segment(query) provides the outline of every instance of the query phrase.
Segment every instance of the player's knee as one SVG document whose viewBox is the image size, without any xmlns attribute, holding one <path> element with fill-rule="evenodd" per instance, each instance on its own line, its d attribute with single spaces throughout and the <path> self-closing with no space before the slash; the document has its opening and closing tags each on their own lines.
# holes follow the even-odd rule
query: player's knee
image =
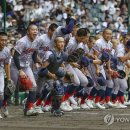
<svg viewBox="0 0 130 130">
<path fill-rule="evenodd" d="M 78 80 L 74 80 L 74 84 L 75 86 L 79 86 L 80 85 L 80 81 L 77 79 Z"/>
<path fill-rule="evenodd" d="M 81 81 L 81 86 L 86 87 L 88 84 L 88 79 L 86 78 L 85 77 L 83 81 Z"/>
<path fill-rule="evenodd" d="M 125 93 L 128 87 L 129 86 L 125 85 L 121 87 L 120 90 L 121 91 Z"/>
<path fill-rule="evenodd" d="M 114 84 L 112 80 L 108 80 L 107 83 L 107 87 L 109 88 L 113 88 Z"/>
</svg>

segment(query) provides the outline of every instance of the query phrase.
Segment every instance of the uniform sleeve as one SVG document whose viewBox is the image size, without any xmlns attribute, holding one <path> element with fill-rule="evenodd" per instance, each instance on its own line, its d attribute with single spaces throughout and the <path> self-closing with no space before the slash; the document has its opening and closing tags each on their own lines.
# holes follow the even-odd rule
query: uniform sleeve
<svg viewBox="0 0 130 130">
<path fill-rule="evenodd" d="M 76 22 L 76 20 L 72 19 L 71 19 L 69 23 L 66 27 L 61 29 L 62 33 L 65 35 L 71 33 Z"/>
<path fill-rule="evenodd" d="M 37 48 L 40 48 L 42 43 L 41 42 L 41 37 L 39 36 L 35 41 L 37 44 Z"/>
<path fill-rule="evenodd" d="M 51 51 L 47 51 L 49 52 L 46 52 L 45 56 L 44 61 L 50 61 L 50 56 L 52 58 L 51 54 L 52 56 L 52 52 Z"/>
<path fill-rule="evenodd" d="M 3 62 L 6 64 L 10 64 L 11 60 L 11 55 L 9 50 L 7 48 L 6 55 L 7 57 L 5 61 Z"/>
<path fill-rule="evenodd" d="M 123 50 L 124 49 L 119 49 L 117 52 L 117 57 L 123 57 L 125 53 Z"/>
<path fill-rule="evenodd" d="M 76 49 L 79 49 L 80 48 L 84 50 L 84 48 L 83 43 L 82 43 L 78 44 L 78 45 Z"/>
<path fill-rule="evenodd" d="M 43 45 L 44 47 L 45 41 L 45 37 L 46 36 L 43 35 L 39 36 L 36 40 L 38 48 L 42 47 Z"/>
<path fill-rule="evenodd" d="M 101 51 L 101 44 L 97 42 L 96 44 L 95 42 L 95 46 L 94 44 L 93 49 L 99 52 Z"/>
<path fill-rule="evenodd" d="M 26 46 L 24 45 L 27 45 L 23 42 L 17 42 L 16 46 L 13 48 L 20 54 L 25 50 Z"/>
<path fill-rule="evenodd" d="M 67 54 L 69 54 L 73 52 L 74 50 L 74 44 L 72 40 L 70 38 L 70 41 L 69 41 L 67 46 L 66 49 Z"/>
</svg>

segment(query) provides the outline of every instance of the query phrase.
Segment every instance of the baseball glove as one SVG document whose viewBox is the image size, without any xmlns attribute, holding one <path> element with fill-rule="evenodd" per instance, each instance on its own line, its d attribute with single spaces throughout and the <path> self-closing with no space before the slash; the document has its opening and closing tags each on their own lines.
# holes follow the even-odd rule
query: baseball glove
<svg viewBox="0 0 130 130">
<path fill-rule="evenodd" d="M 84 50 L 80 48 L 78 49 L 72 53 L 72 54 L 68 56 L 68 60 L 66 61 L 71 62 L 79 62 L 80 61 L 82 56 L 83 56 L 84 52 Z"/>
<path fill-rule="evenodd" d="M 86 67 L 88 67 L 89 63 L 89 59 L 86 57 L 82 57 L 81 59 L 81 63 L 80 64 Z"/>
<path fill-rule="evenodd" d="M 70 62 L 78 62 L 78 57 L 74 55 L 69 55 L 67 61 Z"/>
<path fill-rule="evenodd" d="M 28 76 L 25 78 L 21 78 L 23 77 L 19 76 L 19 80 L 24 90 L 31 90 L 33 85 L 33 84 L 29 77 Z"/>
<path fill-rule="evenodd" d="M 75 51 L 78 55 L 82 56 L 85 52 L 82 48 L 79 48 Z"/>
<path fill-rule="evenodd" d="M 15 90 L 15 85 L 13 81 L 11 80 L 6 80 L 5 83 L 6 81 L 5 86 L 5 94 L 10 97 L 11 97 Z"/>
<path fill-rule="evenodd" d="M 110 56 L 109 53 L 105 52 L 103 52 L 100 59 L 103 63 L 106 62 L 108 62 L 110 60 Z"/>
</svg>

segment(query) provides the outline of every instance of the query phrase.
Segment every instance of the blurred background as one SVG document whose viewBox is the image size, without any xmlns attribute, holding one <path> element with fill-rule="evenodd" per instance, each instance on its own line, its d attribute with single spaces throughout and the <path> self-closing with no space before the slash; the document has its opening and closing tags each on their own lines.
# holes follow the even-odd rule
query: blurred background
<svg viewBox="0 0 130 130">
<path fill-rule="evenodd" d="M 69 16 L 76 16 L 78 22 L 81 26 L 82 27 L 87 27 L 90 31 L 92 36 L 93 35 L 100 33 L 103 29 L 107 27 L 112 29 L 113 31 L 113 35 L 117 37 L 120 33 L 123 34 L 127 33 L 129 29 L 129 9 L 130 1 L 128 0 L 0 0 L 0 30 L 8 31 L 7 32 L 9 37 L 9 41 L 13 42 L 18 39 L 25 34 L 27 25 L 31 22 L 35 22 L 36 25 L 38 25 L 39 31 L 42 35 L 42 33 L 46 33 L 49 25 L 54 22 L 55 23 L 59 25 L 63 25 L 65 21 L 65 19 Z"/>
</svg>

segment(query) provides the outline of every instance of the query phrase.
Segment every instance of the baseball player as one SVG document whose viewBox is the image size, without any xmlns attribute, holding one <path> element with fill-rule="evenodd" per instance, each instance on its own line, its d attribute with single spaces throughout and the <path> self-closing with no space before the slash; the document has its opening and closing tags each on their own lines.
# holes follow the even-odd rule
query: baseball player
<svg viewBox="0 0 130 130">
<path fill-rule="evenodd" d="M 54 39 L 58 36 L 62 36 L 65 40 L 65 44 L 67 44 L 69 40 L 70 36 L 70 34 L 73 30 L 74 26 L 76 25 L 76 21 L 75 17 L 69 17 L 66 19 L 66 23 L 65 27 L 61 26 L 58 27 L 55 31 L 52 37 L 52 45 L 54 43 Z"/>
<path fill-rule="evenodd" d="M 37 41 L 39 46 L 38 55 L 39 62 L 40 64 L 38 69 L 34 67 L 33 70 L 36 80 L 37 80 L 38 76 L 37 78 L 37 74 L 40 68 L 41 68 L 42 62 L 45 58 L 45 56 L 46 52 L 53 48 L 52 42 L 50 41 L 52 41 L 52 37 L 54 32 L 58 26 L 57 24 L 53 23 L 49 26 L 47 34 L 44 34 L 38 37 L 36 41 Z M 37 87 L 37 97 L 39 97 L 42 89 L 40 85 Z"/>
<path fill-rule="evenodd" d="M 49 44 L 52 45 L 53 45 L 54 41 L 54 40 L 57 36 L 61 36 L 65 38 L 65 42 L 66 44 L 69 38 L 69 34 L 72 32 L 74 25 L 75 27 L 76 22 L 75 18 L 71 17 L 73 18 L 67 18 L 66 21 L 66 26 L 65 27 L 61 26 L 60 26 L 54 31 L 51 42 L 53 42 Z M 39 87 L 41 88 L 37 90 L 42 91 L 40 90 L 42 88 L 40 82 L 38 82 L 38 86 L 41 86 Z M 44 59 L 44 58 L 42 55 L 43 59 Z"/>
<path fill-rule="evenodd" d="M 53 48 L 53 46 L 51 42 L 53 34 L 57 28 L 59 26 L 57 24 L 53 23 L 49 26 L 47 34 L 43 34 L 40 36 L 39 37 L 37 40 L 39 43 L 39 47 L 40 45 L 38 52 L 38 56 L 39 54 L 40 58 L 43 58 L 43 60 L 46 52 L 47 51 L 48 51 Z"/>
<path fill-rule="evenodd" d="M 26 104 L 24 112 L 24 115 L 30 116 L 31 115 L 36 115 L 37 113 L 33 106 L 35 100 L 36 92 L 37 85 L 35 80 L 34 75 L 31 68 L 30 67 L 31 60 L 33 59 L 33 60 L 36 66 L 37 64 L 37 51 L 39 47 L 37 43 L 36 41 L 35 43 L 36 37 L 37 39 L 38 30 L 37 26 L 33 24 L 30 24 L 27 29 L 27 35 L 23 37 L 19 40 L 17 42 L 15 47 L 14 48 L 15 52 L 14 53 L 13 59 L 14 65 L 12 62 L 12 78 L 16 85 L 17 85 L 18 77 L 27 79 L 25 78 L 29 77 L 32 82 L 32 87 L 29 91 L 29 93 Z"/>
<path fill-rule="evenodd" d="M 112 49 L 112 43 L 110 41 L 112 37 L 112 32 L 111 30 L 106 28 L 107 29 L 104 29 L 103 33 L 103 37 L 97 40 L 93 48 L 91 49 L 94 51 L 95 55 L 97 55 L 100 60 L 100 58 L 103 52 L 106 52 L 110 54 Z M 106 95 L 105 94 L 106 85 L 104 83 L 102 87 L 101 85 L 96 86 L 97 91 L 97 94 L 95 98 L 95 105 L 101 109 L 105 109 L 105 107 L 101 105 L 100 106 L 100 101 L 102 96 L 105 97 L 102 95 Z M 94 71 L 98 73 L 95 74 L 99 75 L 99 71 L 101 74 L 104 78 L 105 80 L 106 78 L 105 71 L 103 65 L 104 64 L 100 65 L 99 70 Z M 107 61 L 109 62 L 106 62 L 108 68 L 108 72 L 111 73 L 112 71 L 110 67 L 110 60 Z M 92 105 L 89 99 L 87 102 L 88 107 L 89 106 L 92 107 Z M 92 67 L 89 72 L 90 72 L 90 73 L 92 77 L 91 70 L 93 70 Z M 96 90 L 94 90 L 95 91 L 96 93 Z"/>
<path fill-rule="evenodd" d="M 125 67 L 126 64 L 129 68 L 130 67 L 129 64 L 128 60 L 130 59 L 130 42 L 129 40 L 124 44 L 122 44 L 122 48 L 119 49 L 119 47 L 116 53 L 117 56 L 119 61 L 118 60 L 117 68 L 118 70 L 123 71 L 124 71 Z M 128 107 L 124 105 L 124 94 L 126 91 L 126 90 L 128 87 L 126 78 L 120 79 L 122 78 L 118 78 L 118 84 L 119 88 L 115 88 L 118 89 L 114 91 L 118 91 L 118 95 L 116 96 L 118 96 L 118 100 L 119 102 L 117 108 L 124 108 Z"/>
<path fill-rule="evenodd" d="M 60 67 L 63 63 L 63 62 L 67 60 L 67 56 L 64 52 L 63 50 L 64 48 L 65 42 L 63 37 L 59 36 L 60 37 L 56 37 L 54 41 L 54 49 L 51 50 L 46 53 L 46 56 L 43 62 L 42 67 L 43 67 L 39 72 L 39 77 L 41 77 L 42 78 L 38 80 L 40 86 L 40 82 L 42 87 L 43 86 L 44 89 L 43 89 L 41 98 L 38 99 L 36 103 L 37 106 L 40 106 L 42 102 L 43 98 L 44 100 L 48 93 L 49 92 L 51 91 L 52 95 L 52 108 L 51 110 L 52 114 L 57 115 L 61 115 L 64 113 L 60 110 L 61 98 L 61 97 L 63 93 L 59 93 L 58 88 L 54 84 L 56 80 L 56 84 L 62 82 L 59 79 L 64 76 L 66 72 L 61 68 Z"/>
<path fill-rule="evenodd" d="M 77 61 L 73 62 L 68 62 L 67 66 L 66 64 L 66 69 L 71 73 L 74 75 L 74 83 L 72 88 L 75 94 L 78 90 L 79 91 L 80 88 L 85 87 L 86 87 L 88 83 L 88 79 L 87 78 L 82 72 L 80 69 L 80 64 L 77 63 Z M 85 38 L 86 38 L 88 33 L 85 28 L 80 28 L 80 30 L 79 28 L 75 37 L 71 37 L 66 48 L 66 50 L 69 55 L 73 55 L 73 54 L 76 50 L 81 49 L 85 51 L 87 50 L 85 49 L 86 47 L 84 49 L 84 44 L 81 42 L 84 42 Z M 77 107 L 77 102 L 74 101 L 73 96 L 70 97 L 70 98 L 73 108 L 77 109 L 78 105 Z"/>
<path fill-rule="evenodd" d="M 116 83 L 118 79 L 117 80 L 118 75 L 117 70 L 117 58 L 115 54 L 116 49 L 119 43 L 120 42 L 116 39 L 112 39 L 111 41 L 113 46 L 112 49 L 110 56 L 111 56 L 110 65 L 113 71 L 113 73 L 111 74 L 109 73 L 106 67 L 105 68 L 107 80 L 106 79 L 107 83 L 105 94 L 105 103 L 106 101 L 105 106 L 108 107 L 114 107 L 117 105 L 110 102 L 110 101 L 112 93 L 112 90 L 116 87 Z"/>
<path fill-rule="evenodd" d="M 6 46 L 7 40 L 7 34 L 3 32 L 0 32 L 0 111 L 1 113 L 1 107 L 2 109 L 2 111 L 6 117 L 8 115 L 8 111 L 6 107 L 3 108 L 2 107 L 3 103 L 4 93 L 4 79 L 5 75 L 4 72 L 5 72 L 7 77 L 7 81 L 8 83 L 11 79 L 10 72 L 10 60 L 11 56 L 9 50 Z M 0 114 L 0 118 L 2 118 L 1 114 Z"/>
<path fill-rule="evenodd" d="M 124 47 L 127 44 L 127 42 L 130 39 L 130 36 L 127 34 L 123 37 L 123 42 L 119 44 L 118 44 L 117 48 L 115 49 L 115 53 L 114 54 L 115 57 L 117 57 L 117 51 L 119 53 L 120 50 L 121 52 L 125 52 Z M 116 103 L 117 100 L 117 95 L 119 90 L 119 84 L 118 84 L 118 80 L 120 80 L 120 79 L 118 79 L 118 78 L 116 79 L 117 81 L 114 81 L 114 87 L 113 87 L 113 91 L 112 91 L 112 101 L 113 103 Z M 127 107 L 121 104 L 121 103 L 117 104 L 117 106 L 118 108 L 122 108 L 122 107 L 124 108 L 125 107 L 126 108 Z M 118 60 L 119 62 L 120 60 Z M 120 62 L 121 63 L 121 62 Z M 119 64 L 119 63 L 118 63 Z M 123 65 L 123 64 L 122 65 Z M 118 65 L 119 66 L 119 65 Z"/>
</svg>

